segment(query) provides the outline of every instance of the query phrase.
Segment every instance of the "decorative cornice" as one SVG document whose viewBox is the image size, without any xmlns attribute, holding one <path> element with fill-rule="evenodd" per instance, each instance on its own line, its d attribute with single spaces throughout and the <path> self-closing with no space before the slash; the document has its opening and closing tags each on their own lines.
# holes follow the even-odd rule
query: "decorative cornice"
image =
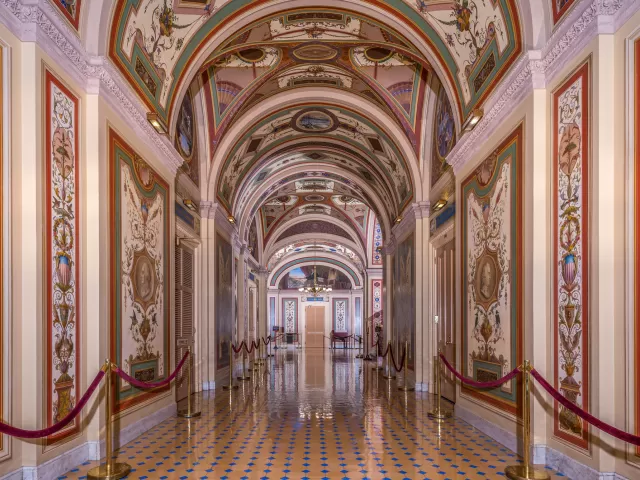
<svg viewBox="0 0 640 480">
<path fill-rule="evenodd" d="M 214 202 L 208 201 L 200 201 L 200 214 L 201 218 L 214 219 L 215 217 L 216 211 L 219 205 L 219 204 Z"/>
<path fill-rule="evenodd" d="M 54 44 L 85 80 L 83 87 L 88 94 L 95 94 L 99 89 L 98 85 L 102 86 L 112 97 L 109 102 L 114 109 L 133 130 L 143 132 L 146 141 L 155 151 L 158 158 L 174 176 L 184 161 L 167 138 L 157 134 L 146 118 L 146 110 L 141 101 L 131 93 L 130 88 L 105 57 L 89 55 L 82 46 L 78 37 L 65 23 L 47 0 L 40 0 L 37 5 L 24 5 L 21 0 L 0 0 L 0 5 L 10 12 L 22 25 L 19 31 L 14 31 L 15 23 L 5 22 L 15 35 L 22 40 L 37 40 L 40 32 L 50 41 L 45 43 Z"/>
<path fill-rule="evenodd" d="M 544 88 L 553 77 L 565 64 L 566 57 L 572 52 L 579 50 L 591 41 L 594 36 L 600 33 L 612 33 L 614 22 L 613 17 L 623 6 L 627 10 L 640 1 L 636 0 L 594 0 L 590 2 L 582 2 L 554 31 L 542 52 L 536 51 L 525 52 L 514 65 L 511 71 L 496 89 L 485 105 L 486 114 L 471 132 L 463 136 L 448 156 L 447 161 L 452 167 L 457 176 L 464 166 L 474 155 L 502 122 L 534 88 Z"/>
</svg>

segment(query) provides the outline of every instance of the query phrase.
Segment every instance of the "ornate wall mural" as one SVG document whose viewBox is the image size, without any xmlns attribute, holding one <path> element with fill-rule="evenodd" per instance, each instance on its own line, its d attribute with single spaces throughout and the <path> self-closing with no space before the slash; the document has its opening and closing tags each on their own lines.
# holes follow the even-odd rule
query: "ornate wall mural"
<svg viewBox="0 0 640 480">
<path fill-rule="evenodd" d="M 464 375 L 479 381 L 490 381 L 502 377 L 522 362 L 522 279 L 522 234 L 522 145 L 523 127 L 521 123 L 479 167 L 462 182 L 462 270 L 461 281 L 463 313 L 463 359 L 462 366 Z M 487 393 L 462 387 L 463 393 L 515 414 L 517 390 L 514 380 Z"/>
<path fill-rule="evenodd" d="M 560 21 L 570 9 L 571 9 L 575 2 L 575 0 L 551 0 L 553 16 L 553 20 L 554 24 L 560 23 Z"/>
<path fill-rule="evenodd" d="M 333 330 L 336 332 L 348 332 L 348 299 L 343 299 L 333 298 Z"/>
<path fill-rule="evenodd" d="M 77 32 L 79 29 L 80 16 L 81 12 L 82 0 L 50 0 L 59 10 L 63 16 L 72 26 Z"/>
<path fill-rule="evenodd" d="M 233 252 L 231 244 L 223 237 L 218 233 L 216 233 L 216 269 L 215 290 L 216 294 L 215 311 L 216 337 L 217 350 L 216 355 L 216 367 L 218 370 L 224 368 L 229 367 L 229 351 L 232 340 L 233 329 L 236 322 L 233 316 L 233 304 L 234 298 L 233 289 Z M 236 260 L 236 273 L 238 264 Z"/>
<path fill-rule="evenodd" d="M 439 84 L 437 96 L 433 138 L 433 150 L 431 164 L 431 185 L 432 188 L 450 166 L 446 163 L 446 157 L 454 146 L 456 141 L 455 123 L 450 103 L 443 85 Z"/>
<path fill-rule="evenodd" d="M 152 381 L 163 378 L 169 374 L 170 359 L 169 288 L 170 229 L 169 224 L 169 186 L 155 170 L 144 160 L 113 130 L 109 128 L 111 219 L 111 284 L 113 312 L 113 323 L 111 327 L 111 339 L 112 359 L 130 375 L 141 381 Z M 115 396 L 115 410 L 121 411 L 164 391 L 168 391 L 169 387 L 158 389 L 153 392 L 143 393 L 118 378 Z"/>
<path fill-rule="evenodd" d="M 175 94 L 185 72 L 202 51 L 213 34 L 224 28 L 247 7 L 245 2 L 218 1 L 214 3 L 194 2 L 176 4 L 165 0 L 124 0 L 117 3 L 111 28 L 109 56 L 146 102 L 166 120 L 175 100 Z M 214 63 L 224 56 L 244 51 L 242 62 L 262 62 L 265 49 L 288 47 L 289 62 L 342 62 L 347 67 L 339 42 L 354 43 L 365 64 L 396 64 L 408 71 L 389 84 L 383 74 L 368 85 L 372 95 L 390 100 L 388 107 L 403 116 L 409 131 L 413 127 L 407 116 L 410 100 L 415 94 L 416 65 L 427 68 L 426 62 L 414 47 L 397 33 L 371 19 L 338 10 L 326 9 L 302 9 L 281 13 L 276 17 L 259 21 L 227 39 L 209 62 Z M 489 94 L 521 51 L 522 43 L 516 0 L 432 2 L 408 0 L 367 0 L 372 6 L 384 9 L 408 24 L 439 59 L 456 92 L 457 107 L 464 117 Z M 220 93 L 223 105 L 231 104 L 243 95 L 237 90 L 244 85 L 234 79 L 221 79 Z M 321 76 L 320 81 L 338 83 L 340 76 Z M 301 81 L 317 81 L 312 74 L 299 77 Z M 372 78 L 352 67 L 353 71 L 360 73 L 360 80 Z M 314 46 L 301 45 L 312 40 L 318 43 Z M 399 59 L 393 52 L 402 51 Z M 254 7 L 266 2 L 258 0 Z M 250 42 L 253 48 L 242 47 Z"/>
<path fill-rule="evenodd" d="M 255 259 L 257 259 L 259 254 L 258 245 L 257 219 L 254 217 L 251 222 L 251 226 L 249 230 L 247 247 L 249 252 L 253 257 Z"/>
<path fill-rule="evenodd" d="M 284 323 L 284 328 L 285 333 L 297 333 L 298 329 L 298 300 L 294 298 L 286 298 L 282 300 L 282 308 Z"/>
<path fill-rule="evenodd" d="M 394 337 L 398 342 L 398 350 L 403 351 L 405 342 L 408 342 L 409 349 L 408 356 L 408 365 L 410 369 L 414 369 L 415 349 L 415 309 L 416 301 L 415 278 L 415 241 L 413 233 L 398 245 L 395 258 L 393 276 L 393 302 L 394 306 L 393 315 L 393 323 Z"/>
<path fill-rule="evenodd" d="M 371 249 L 371 261 L 372 265 L 377 266 L 382 266 L 383 264 L 381 249 L 383 245 L 383 237 L 381 227 L 377 217 L 373 216 L 373 231 Z"/>
<path fill-rule="evenodd" d="M 589 412 L 589 314 L 588 289 L 589 259 L 588 246 L 590 130 L 590 58 L 565 80 L 558 89 L 553 92 L 554 164 L 554 283 L 555 287 L 554 300 L 555 317 L 554 326 L 554 386 L 567 398 Z M 554 417 L 554 434 L 564 440 L 584 449 L 588 448 L 589 427 L 580 418 L 555 402 Z"/>
<path fill-rule="evenodd" d="M 180 154 L 184 161 L 182 168 L 195 185 L 199 187 L 199 167 L 197 129 L 194 112 L 193 99 L 190 91 L 188 91 L 183 100 L 178 116 L 175 135 L 175 148 Z"/>
<path fill-rule="evenodd" d="M 47 347 L 47 425 L 52 425 L 63 419 L 74 407 L 79 394 L 80 355 L 79 334 L 82 321 L 79 308 L 79 157 L 79 136 L 78 121 L 79 99 L 49 71 L 45 69 L 45 98 L 46 112 L 45 137 L 46 153 L 45 157 L 46 215 L 46 249 Z M 79 431 L 79 416 L 60 432 L 46 440 L 48 444 L 54 443 Z"/>
</svg>

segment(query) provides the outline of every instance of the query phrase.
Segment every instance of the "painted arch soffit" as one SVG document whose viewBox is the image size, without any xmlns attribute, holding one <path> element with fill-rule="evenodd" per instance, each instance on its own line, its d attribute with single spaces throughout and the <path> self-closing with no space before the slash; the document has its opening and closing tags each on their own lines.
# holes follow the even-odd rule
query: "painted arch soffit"
<svg viewBox="0 0 640 480">
<path fill-rule="evenodd" d="M 280 264 L 287 261 L 296 255 L 322 255 L 331 254 L 340 256 L 344 258 L 346 262 L 351 262 L 359 272 L 364 271 L 364 266 L 363 259 L 359 252 L 342 244 L 342 242 L 338 243 L 324 240 L 315 240 L 307 239 L 288 244 L 276 250 L 266 263 L 268 270 L 272 271 Z"/>
<path fill-rule="evenodd" d="M 115 3 L 110 30 L 109 56 L 147 105 L 167 121 L 177 102 L 176 93 L 181 84 L 189 84 L 209 56 L 226 40 L 226 45 L 237 40 L 237 36 L 225 35 L 227 29 L 238 33 L 238 20 L 265 7 L 267 0 L 123 0 Z M 463 118 L 490 93 L 522 50 L 521 25 L 515 0 L 465 0 L 443 1 L 405 0 L 364 0 L 349 5 L 362 11 L 383 11 L 421 40 L 419 48 L 402 42 L 400 37 L 374 39 L 394 46 L 429 54 L 438 64 L 438 72 L 452 86 L 457 107 Z M 375 22 L 353 11 L 330 9 L 291 9 L 292 2 L 282 2 L 283 9 L 277 18 L 268 18 L 250 31 L 263 33 L 260 40 L 300 45 L 312 41 L 327 44 L 372 41 L 367 35 L 390 30 L 370 28 Z M 249 36 L 244 42 L 256 41 Z"/>
<path fill-rule="evenodd" d="M 410 169 L 399 148 L 382 129 L 370 120 L 353 111 L 331 105 L 304 105 L 285 108 L 276 112 L 254 124 L 230 150 L 218 174 L 216 191 L 218 200 L 229 212 L 234 211 L 239 188 L 246 176 L 250 175 L 261 159 L 268 157 L 271 151 L 289 142 L 300 139 L 316 142 L 337 142 L 348 147 L 349 152 L 354 151 L 364 158 L 366 163 L 356 170 L 366 178 L 382 177 L 391 196 L 395 213 L 400 212 L 410 202 L 414 195 L 413 182 Z M 345 169 L 349 165 L 341 164 Z"/>
<path fill-rule="evenodd" d="M 273 288 L 277 286 L 281 278 L 292 270 L 296 268 L 307 266 L 320 265 L 339 270 L 352 280 L 352 284 L 357 288 L 362 288 L 363 280 L 362 276 L 353 263 L 344 258 L 334 254 L 325 254 L 318 252 L 317 255 L 310 256 L 306 255 L 292 256 L 292 258 L 278 264 L 270 273 L 268 279 L 268 285 Z"/>
</svg>

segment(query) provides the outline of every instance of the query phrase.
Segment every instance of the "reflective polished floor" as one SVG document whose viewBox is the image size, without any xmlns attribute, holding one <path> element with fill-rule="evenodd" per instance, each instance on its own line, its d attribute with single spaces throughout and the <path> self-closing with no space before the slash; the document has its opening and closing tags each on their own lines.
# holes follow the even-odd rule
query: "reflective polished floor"
<svg viewBox="0 0 640 480">
<path fill-rule="evenodd" d="M 118 461 L 130 463 L 133 470 L 129 478 L 152 479 L 485 479 L 504 478 L 504 468 L 519 461 L 513 453 L 461 420 L 451 419 L 440 427 L 427 417 L 433 398 L 429 393 L 397 391 L 396 380 L 390 384 L 371 369 L 371 363 L 355 359 L 355 352 L 319 350 L 282 350 L 237 390 L 231 394 L 221 390 L 203 394 L 201 401 L 202 417 L 190 421 L 173 416 L 118 451 Z M 86 478 L 86 472 L 97 462 L 87 462 L 60 478 Z M 562 476 L 549 470 L 552 479 Z"/>
</svg>

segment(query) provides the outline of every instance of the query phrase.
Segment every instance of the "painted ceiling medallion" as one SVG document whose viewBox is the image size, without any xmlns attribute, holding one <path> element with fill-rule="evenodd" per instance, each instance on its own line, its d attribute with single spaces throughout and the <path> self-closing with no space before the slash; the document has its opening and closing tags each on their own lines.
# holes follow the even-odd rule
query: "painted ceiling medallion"
<svg viewBox="0 0 640 480">
<path fill-rule="evenodd" d="M 324 109 L 311 108 L 300 111 L 291 119 L 291 128 L 297 131 L 307 133 L 325 133 L 330 132 L 338 128 L 339 123 L 334 114 Z"/>
<path fill-rule="evenodd" d="M 300 61 L 311 62 L 319 62 L 331 60 L 338 56 L 338 51 L 330 46 L 318 43 L 314 43 L 301 46 L 293 50 L 293 56 Z"/>
<path fill-rule="evenodd" d="M 384 62 L 389 59 L 394 55 L 394 52 L 388 49 L 380 47 L 372 47 L 365 50 L 364 54 L 367 59 L 371 61 L 376 63 L 380 63 Z"/>
<path fill-rule="evenodd" d="M 265 58 L 266 54 L 263 49 L 257 48 L 251 48 L 243 50 L 237 52 L 238 57 L 245 62 L 250 63 L 255 63 L 259 62 Z"/>
<path fill-rule="evenodd" d="M 309 202 L 321 202 L 325 200 L 325 197 L 321 195 L 317 194 L 313 194 L 305 196 L 305 200 Z"/>
</svg>

